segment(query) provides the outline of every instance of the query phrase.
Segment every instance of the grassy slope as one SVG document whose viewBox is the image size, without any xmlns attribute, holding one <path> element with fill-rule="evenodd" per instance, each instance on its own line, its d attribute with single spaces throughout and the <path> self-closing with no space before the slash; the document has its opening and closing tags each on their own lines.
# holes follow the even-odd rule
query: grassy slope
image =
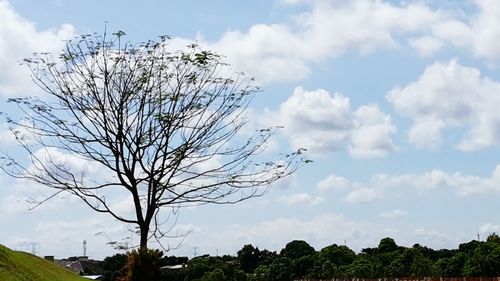
<svg viewBox="0 0 500 281">
<path fill-rule="evenodd" d="M 3 281 L 81 281 L 88 280 L 77 275 L 51 262 L 27 253 L 21 252 L 13 251 L 1 245 L 0 246 L 0 280 Z"/>
</svg>

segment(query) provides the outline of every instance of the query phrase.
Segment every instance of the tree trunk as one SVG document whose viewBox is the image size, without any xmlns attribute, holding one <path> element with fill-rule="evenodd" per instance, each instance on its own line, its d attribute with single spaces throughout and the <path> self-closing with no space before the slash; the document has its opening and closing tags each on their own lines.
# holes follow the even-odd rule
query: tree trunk
<svg viewBox="0 0 500 281">
<path fill-rule="evenodd" d="M 140 249 L 147 249 L 148 236 L 149 230 L 149 225 L 148 225 L 144 223 L 139 226 L 140 228 Z"/>
</svg>

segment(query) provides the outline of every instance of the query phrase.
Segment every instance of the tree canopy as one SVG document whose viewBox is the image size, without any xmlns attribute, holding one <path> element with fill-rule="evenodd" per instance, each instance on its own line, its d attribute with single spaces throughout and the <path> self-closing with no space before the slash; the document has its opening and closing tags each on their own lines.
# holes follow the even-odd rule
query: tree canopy
<svg viewBox="0 0 500 281">
<path fill-rule="evenodd" d="M 231 204 L 263 194 L 272 183 L 291 174 L 305 161 L 300 150 L 271 157 L 262 154 L 266 144 L 277 128 L 273 127 L 258 129 L 248 137 L 240 131 L 248 122 L 246 110 L 253 97 L 259 90 L 248 77 L 241 73 L 233 73 L 221 55 L 205 50 L 194 44 L 182 50 L 171 50 L 168 36 L 161 36 L 158 41 L 150 41 L 136 45 L 124 41 L 124 31 L 109 35 L 83 35 L 68 42 L 62 54 L 37 54 L 23 62 L 31 72 L 34 81 L 44 93 L 39 98 L 29 97 L 13 98 L 8 101 L 19 106 L 21 118 L 6 117 L 11 129 L 29 159 L 4 154 L 2 169 L 12 176 L 30 180 L 51 188 L 54 192 L 43 199 L 40 204 L 61 192 L 70 192 L 95 211 L 109 214 L 119 221 L 137 226 L 141 248 L 146 248 L 149 239 L 166 237 L 167 232 L 161 227 L 166 217 L 161 210 L 168 209 L 175 213 L 181 207 L 211 203 L 220 204 Z M 122 213 L 114 207 L 115 199 L 127 196 L 134 209 L 134 214 Z"/>
<path fill-rule="evenodd" d="M 177 280 L 212 280 L 207 278 L 213 274 L 224 272 L 225 280 L 268 281 L 275 280 L 300 280 L 304 279 L 319 280 L 362 278 L 370 279 L 389 278 L 457 277 L 495 277 L 500 276 L 500 240 L 498 235 L 492 233 L 486 241 L 473 241 L 461 244 L 457 249 L 446 249 L 436 250 L 417 244 L 411 247 L 398 246 L 393 238 L 385 238 L 381 240 L 378 246 L 368 251 L 364 250 L 357 254 L 346 246 L 330 245 L 317 251 L 305 241 L 295 240 L 290 242 L 278 253 L 260 249 L 250 244 L 244 245 L 236 257 L 227 257 L 222 258 L 206 256 L 196 258 L 188 262 L 186 267 L 181 271 L 175 271 Z"/>
</svg>

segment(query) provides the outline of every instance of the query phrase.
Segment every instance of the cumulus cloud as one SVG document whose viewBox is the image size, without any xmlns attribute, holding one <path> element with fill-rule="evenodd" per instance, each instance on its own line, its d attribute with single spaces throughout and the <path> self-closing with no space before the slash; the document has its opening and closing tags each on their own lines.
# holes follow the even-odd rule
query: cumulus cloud
<svg viewBox="0 0 500 281">
<path fill-rule="evenodd" d="M 340 192 L 348 192 L 344 197 L 345 201 L 349 203 L 360 204 L 365 204 L 370 203 L 383 198 L 383 188 L 381 189 L 377 186 L 372 186 L 371 183 L 352 182 L 346 178 L 333 174 L 332 174 L 316 184 L 316 189 L 320 192 L 324 193 L 333 191 Z"/>
<path fill-rule="evenodd" d="M 399 210 L 395 209 L 397 210 L 388 211 L 380 213 L 379 216 L 383 218 L 392 219 L 400 218 L 405 216 L 409 213 L 408 212 L 403 210 Z"/>
<path fill-rule="evenodd" d="M 346 243 L 348 247 L 357 251 L 367 247 L 376 247 L 381 239 L 389 235 L 396 240 L 399 245 L 411 246 L 415 243 L 419 243 L 433 247 L 451 248 L 456 246 L 458 241 L 452 238 L 449 234 L 427 229 L 423 227 L 418 227 L 414 230 L 401 230 L 394 228 L 390 228 L 350 218 L 341 214 L 333 213 L 325 213 L 310 218 L 302 219 L 294 217 L 283 217 L 267 220 L 250 225 L 234 224 L 222 228 L 218 225 L 204 224 L 195 229 L 185 240 L 185 247 L 176 251 L 191 254 L 194 246 L 199 247 L 199 253 L 215 254 L 217 249 L 219 253 L 226 253 L 235 254 L 244 244 L 251 244 L 261 249 L 267 249 L 273 251 L 279 251 L 289 242 L 293 240 L 305 240 L 317 250 L 334 243 L 339 244 Z"/>
<path fill-rule="evenodd" d="M 433 54 L 442 48 L 444 44 L 441 40 L 435 38 L 430 36 L 421 36 L 423 37 L 409 39 L 409 43 L 411 47 L 415 48 L 419 54 L 423 57 L 427 57 Z"/>
<path fill-rule="evenodd" d="M 420 244 L 428 245 L 430 244 L 444 248 L 447 245 L 449 245 L 455 242 L 453 238 L 453 237 L 446 233 L 443 233 L 438 231 L 425 229 L 423 228 L 419 228 L 414 230 L 413 234 L 419 238 Z"/>
<path fill-rule="evenodd" d="M 366 106 L 362 106 L 354 112 L 354 130 L 351 131 L 351 143 L 349 146 L 349 151 L 352 156 L 356 158 L 372 158 L 383 157 L 390 151 L 394 150 L 395 146 L 390 136 L 396 132 L 396 129 L 389 116 L 380 111 L 377 105 L 368 105 Z"/>
<path fill-rule="evenodd" d="M 312 206 L 317 205 L 323 202 L 325 198 L 320 196 L 314 196 L 307 193 L 294 193 L 296 194 L 286 195 L 288 196 L 283 196 L 277 199 L 278 202 L 289 206 L 306 205 Z"/>
<path fill-rule="evenodd" d="M 0 94 L 5 96 L 20 95 L 24 95 L 28 92 L 33 93 L 29 74 L 24 67 L 19 66 L 19 62 L 26 57 L 30 56 L 35 52 L 59 52 L 64 45 L 63 40 L 71 39 L 74 35 L 74 27 L 68 24 L 61 25 L 60 27 L 42 31 L 37 30 L 36 25 L 32 22 L 28 21 L 17 14 L 7 0 L 0 0 L 0 68 L 9 71 L 4 71 L 0 77 Z"/>
<path fill-rule="evenodd" d="M 395 49 L 408 46 L 415 49 L 421 56 L 429 56 L 446 47 L 453 47 L 467 50 L 474 55 L 495 64 L 500 58 L 500 44 L 497 39 L 500 35 L 500 4 L 494 0 L 474 0 L 477 12 L 469 13 L 451 8 L 444 4 L 437 8 L 432 8 L 421 1 L 403 1 L 396 3 L 388 1 L 368 0 L 339 1 L 329 0 L 323 1 L 281 0 L 280 3 L 290 5 L 301 3 L 307 10 L 291 16 L 290 20 L 282 23 L 256 24 L 245 31 L 239 30 L 228 30 L 216 41 L 202 43 L 207 46 L 220 51 L 227 56 L 235 68 L 249 73 L 261 82 L 298 80 L 308 77 L 311 72 L 310 66 L 318 61 L 339 56 L 348 51 L 352 50 L 365 54 L 382 49 Z M 185 42 L 181 37 L 173 41 Z"/>
<path fill-rule="evenodd" d="M 284 127 L 284 133 L 288 137 L 293 148 L 307 148 L 309 152 L 318 156 L 330 152 L 342 150 L 348 150 L 353 157 L 360 158 L 371 158 L 382 157 L 396 148 L 390 137 L 396 130 L 389 116 L 380 111 L 377 105 L 363 105 L 353 112 L 350 107 L 349 98 L 337 93 L 332 95 L 325 90 L 307 91 L 297 86 L 292 96 L 282 103 L 278 112 L 271 112 L 274 121 L 279 120 Z"/>
<path fill-rule="evenodd" d="M 465 19 L 455 18 L 451 18 L 438 22 L 431 27 L 430 37 L 446 42 L 452 46 L 463 48 L 470 51 L 475 56 L 486 59 L 489 62 L 497 63 L 500 58 L 500 44 L 497 39 L 500 34 L 500 2 L 493 0 L 473 0 L 477 9 L 477 13 L 469 14 Z"/>
<path fill-rule="evenodd" d="M 500 225 L 494 224 L 489 222 L 484 224 L 480 227 L 480 233 L 484 235 L 488 235 L 494 233 L 500 233 Z"/>
<path fill-rule="evenodd" d="M 468 175 L 458 172 L 447 172 L 439 170 L 433 170 L 419 174 L 413 173 L 394 175 L 380 173 L 375 175 L 366 182 L 354 182 L 350 184 L 349 192 L 346 197 L 346 200 L 351 203 L 368 203 L 381 198 L 388 192 L 398 189 L 407 189 L 409 188 L 423 192 L 434 189 L 451 189 L 458 196 L 473 196 L 500 193 L 500 164 L 493 171 L 489 177 L 483 177 L 472 175 Z M 329 176 L 318 184 L 325 190 L 329 190 L 330 184 L 334 187 L 338 176 Z M 342 178 L 342 182 L 348 182 L 350 181 Z"/>
<path fill-rule="evenodd" d="M 28 243 L 35 242 L 39 244 L 39 250 L 41 255 L 55 255 L 60 258 L 71 256 L 78 256 L 82 254 L 82 241 L 87 240 L 87 254 L 93 258 L 103 258 L 107 256 L 112 248 L 112 246 L 107 244 L 112 241 L 133 244 L 135 240 L 131 240 L 132 234 L 125 226 L 105 217 L 91 216 L 93 217 L 67 220 L 40 221 L 31 231 L 20 236 L 12 237 L 5 242 L 8 246 L 17 249 L 24 249 Z M 58 240 L 53 238 L 58 236 Z M 136 239 L 134 243 L 139 243 Z"/>
<path fill-rule="evenodd" d="M 102 165 L 99 162 L 86 159 L 76 154 L 69 153 L 63 150 L 52 147 L 43 147 L 33 152 L 33 157 L 39 161 L 33 161 L 31 166 L 27 169 L 35 173 L 46 171 L 43 169 L 47 166 L 49 170 L 51 166 L 57 165 L 64 168 L 70 173 L 74 175 L 85 175 L 92 178 L 95 182 L 103 178 L 110 178 L 109 173 L 105 173 L 108 171 L 102 169 Z M 53 171 L 55 174 L 58 170 Z"/>
<path fill-rule="evenodd" d="M 383 175 L 378 175 L 376 179 L 377 184 L 386 184 L 389 186 L 397 186 L 401 187 L 405 186 L 422 189 L 449 188 L 453 189 L 458 196 L 466 196 L 496 193 L 500 193 L 500 166 L 497 166 L 492 173 L 490 177 L 481 177 L 470 175 L 465 175 L 461 173 L 448 173 L 438 170 L 433 170 L 433 171 L 421 174 L 407 174 L 395 176 Z"/>
<path fill-rule="evenodd" d="M 408 134 L 410 142 L 420 148 L 437 148 L 442 142 L 442 131 L 447 128 L 464 128 L 466 131 L 457 145 L 458 149 L 465 151 L 478 150 L 498 143 L 500 132 L 500 118 L 497 113 L 497 106 L 500 102 L 500 83 L 483 76 L 478 69 L 460 65 L 456 59 L 446 63 L 436 63 L 427 67 L 417 81 L 411 82 L 407 86 L 394 88 L 387 95 L 388 100 L 400 114 L 413 120 L 413 124 Z"/>
<path fill-rule="evenodd" d="M 321 192 L 324 192 L 332 190 L 342 190 L 346 189 L 351 186 L 349 180 L 343 177 L 332 174 L 333 175 L 330 175 L 326 178 L 322 180 L 317 184 L 316 189 Z"/>
<path fill-rule="evenodd" d="M 286 218 L 279 218 L 268 220 L 252 225 L 233 224 L 222 229 L 216 225 L 204 225 L 195 230 L 186 238 L 185 243 L 186 247 L 195 246 L 201 247 L 199 252 L 215 254 L 215 247 L 219 247 L 218 249 L 220 253 L 235 253 L 245 244 L 252 244 L 257 247 L 275 251 L 279 251 L 289 242 L 297 239 L 306 241 L 318 250 L 333 243 L 341 244 L 344 241 L 350 241 L 348 246 L 358 250 L 369 245 L 376 245 L 381 236 L 375 226 L 365 222 L 350 219 L 341 214 L 331 213 L 325 213 L 309 219 L 299 219 L 294 217 Z"/>
<path fill-rule="evenodd" d="M 350 203 L 361 203 L 363 204 L 370 203 L 382 197 L 382 195 L 373 188 L 369 188 L 363 187 L 364 188 L 359 188 L 355 189 L 347 194 L 345 198 L 346 201 Z"/>
<path fill-rule="evenodd" d="M 434 9 L 420 2 L 410 2 L 392 3 L 388 1 L 368 0 L 340 1 L 320 1 L 282 0 L 281 3 L 293 5 L 302 2 L 307 10 L 290 16 L 289 20 L 281 23 L 257 24 L 253 25 L 246 30 L 228 30 L 216 41 L 200 43 L 206 47 L 217 50 L 226 55 L 235 68 L 247 72 L 260 82 L 300 80 L 309 76 L 311 72 L 311 64 L 340 55 L 351 50 L 364 54 L 383 49 L 392 49 L 407 45 L 416 49 L 419 54 L 428 56 L 448 45 L 469 50 L 475 55 L 494 62 L 500 60 L 500 44 L 497 39 L 500 33 L 500 8 L 498 2 L 493 0 L 476 0 L 477 13 L 463 17 L 445 7 Z M 0 5 L 0 17 L 4 24 L 0 24 L 0 36 L 5 42 L 0 48 L 0 66 L 6 69 L 16 69 L 0 77 L 0 90 L 6 94 L 19 93 L 28 83 L 26 74 L 17 65 L 18 61 L 36 51 L 58 51 L 63 45 L 62 40 L 73 38 L 74 28 L 69 24 L 43 31 L 37 30 L 35 24 L 17 15 L 6 0 L 1 0 Z M 172 46 L 182 48 L 191 41 L 184 38 L 177 37 L 172 40 Z"/>
<path fill-rule="evenodd" d="M 32 211 L 39 212 L 52 211 L 84 205 L 77 197 L 65 192 L 57 193 L 57 191 L 46 187 L 28 180 L 7 178 L 7 174 L 0 180 L 6 187 L 4 191 L 5 195 L 0 200 L 0 217 L 4 216 L 6 217 L 30 212 Z M 50 200 L 46 201 L 45 200 L 50 197 Z M 45 202 L 42 204 L 38 204 L 41 202 Z"/>
<path fill-rule="evenodd" d="M 227 56 L 235 68 L 249 73 L 261 82 L 298 80 L 306 77 L 311 73 L 310 65 L 326 58 L 339 56 L 349 50 L 355 50 L 362 54 L 369 53 L 379 49 L 390 49 L 397 48 L 404 43 L 398 37 L 402 34 L 409 34 L 420 33 L 446 18 L 441 12 L 435 11 L 419 3 L 401 4 L 394 4 L 384 1 L 365 0 L 345 1 L 318 1 L 284 0 L 280 3 L 292 5 L 302 1 L 308 10 L 291 16 L 289 21 L 284 23 L 260 24 L 255 24 L 245 31 L 235 30 L 228 30 L 217 41 L 202 43 L 209 47 L 220 51 Z M 422 46 L 426 42 L 419 42 L 419 49 L 427 49 Z"/>
</svg>

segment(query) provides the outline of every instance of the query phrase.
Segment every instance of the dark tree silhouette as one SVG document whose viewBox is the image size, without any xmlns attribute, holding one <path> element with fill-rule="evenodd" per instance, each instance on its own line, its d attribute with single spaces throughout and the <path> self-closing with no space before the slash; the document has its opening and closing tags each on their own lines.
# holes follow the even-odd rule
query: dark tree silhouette
<svg viewBox="0 0 500 281">
<path fill-rule="evenodd" d="M 120 31 L 111 36 L 85 35 L 68 42 L 64 50 L 58 57 L 51 54 L 37 54 L 24 62 L 31 72 L 34 81 L 46 94 L 41 98 L 15 98 L 8 100 L 22 110 L 23 118 L 6 117 L 10 127 L 29 159 L 4 155 L 2 169 L 12 176 L 34 181 L 55 190 L 37 203 L 42 203 L 61 192 L 68 192 L 78 197 L 94 211 L 111 214 L 117 220 L 137 226 L 140 237 L 140 248 L 147 248 L 148 239 L 166 237 L 166 230 L 160 228 L 165 217 L 159 218 L 163 208 L 174 210 L 187 206 L 211 203 L 220 204 L 231 204 L 263 194 L 272 183 L 293 173 L 305 161 L 301 150 L 287 154 L 280 154 L 273 160 L 269 160 L 261 153 L 270 137 L 278 128 L 274 127 L 257 130 L 250 136 L 239 133 L 247 121 L 246 109 L 253 96 L 260 90 L 242 73 L 228 74 L 231 70 L 219 54 L 203 50 L 193 44 L 180 51 L 172 51 L 167 37 L 137 45 L 122 42 L 124 33 Z M 113 200 L 125 194 L 130 197 L 135 211 L 133 216 L 126 216 L 113 208 Z M 67 159 L 96 166 L 96 170 L 106 172 L 105 176 L 96 176 Z"/>
</svg>

